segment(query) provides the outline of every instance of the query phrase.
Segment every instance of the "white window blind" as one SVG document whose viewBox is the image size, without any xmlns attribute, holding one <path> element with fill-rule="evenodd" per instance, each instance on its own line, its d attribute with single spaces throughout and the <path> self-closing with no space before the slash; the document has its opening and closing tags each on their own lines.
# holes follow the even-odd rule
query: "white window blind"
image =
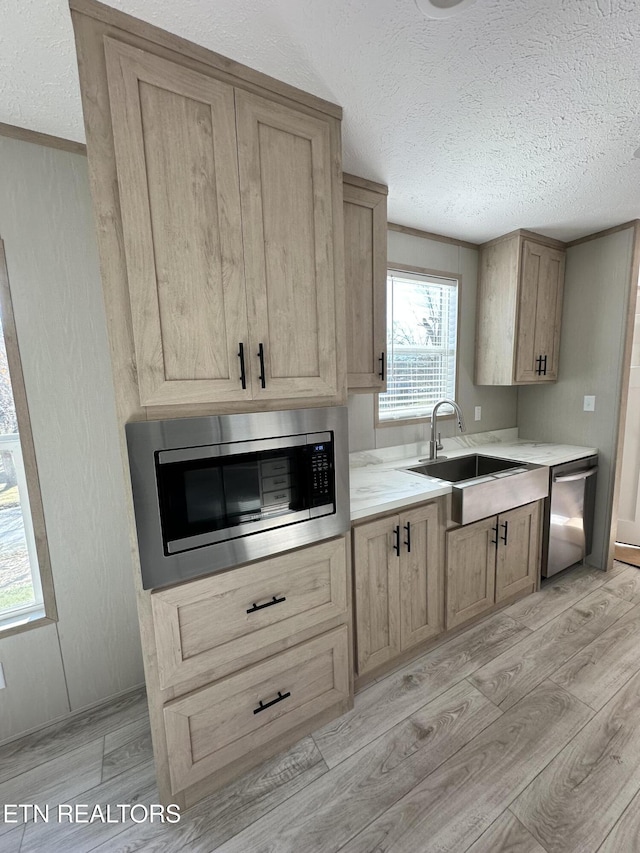
<svg viewBox="0 0 640 853">
<path fill-rule="evenodd" d="M 456 366 L 458 283 L 456 279 L 448 279 L 408 272 L 389 270 L 387 280 L 387 332 L 388 350 L 387 373 L 387 392 L 378 395 L 379 421 L 429 417 L 435 402 L 444 397 L 455 399 L 456 381 Z"/>
</svg>

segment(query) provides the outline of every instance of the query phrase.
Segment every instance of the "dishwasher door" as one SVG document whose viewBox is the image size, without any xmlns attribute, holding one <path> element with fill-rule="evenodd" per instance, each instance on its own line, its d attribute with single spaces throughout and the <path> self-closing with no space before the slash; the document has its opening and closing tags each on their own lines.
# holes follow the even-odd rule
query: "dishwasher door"
<svg viewBox="0 0 640 853">
<path fill-rule="evenodd" d="M 542 577 L 549 577 L 582 560 L 592 551 L 593 524 L 595 505 L 595 495 L 598 465 L 598 456 L 593 456 L 584 459 L 550 468 L 550 490 L 545 509 L 545 525 L 543 541 Z"/>
</svg>

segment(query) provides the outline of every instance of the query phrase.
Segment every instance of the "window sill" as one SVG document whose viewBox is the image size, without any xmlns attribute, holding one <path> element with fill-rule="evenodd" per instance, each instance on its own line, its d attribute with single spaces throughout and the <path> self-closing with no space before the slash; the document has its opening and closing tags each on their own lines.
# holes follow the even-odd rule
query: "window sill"
<svg viewBox="0 0 640 853">
<path fill-rule="evenodd" d="M 28 614 L 14 615 L 10 615 L 0 619 L 0 639 L 13 635 L 37 628 L 46 624 L 54 624 L 56 620 L 46 616 L 44 608 L 40 608 Z"/>
</svg>

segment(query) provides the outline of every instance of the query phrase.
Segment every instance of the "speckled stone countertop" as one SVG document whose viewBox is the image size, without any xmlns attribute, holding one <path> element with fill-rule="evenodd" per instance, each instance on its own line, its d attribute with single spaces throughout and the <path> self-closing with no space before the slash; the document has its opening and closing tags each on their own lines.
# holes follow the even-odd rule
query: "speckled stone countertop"
<svg viewBox="0 0 640 853">
<path fill-rule="evenodd" d="M 352 521 L 445 495 L 452 491 L 450 486 L 404 469 L 416 465 L 428 452 L 427 442 L 388 448 L 350 453 L 350 496 Z M 459 457 L 481 450 L 484 455 L 516 461 L 552 466 L 597 454 L 597 448 L 534 442 L 518 438 L 517 428 L 442 440 L 444 448 L 438 455 L 449 458 Z"/>
</svg>

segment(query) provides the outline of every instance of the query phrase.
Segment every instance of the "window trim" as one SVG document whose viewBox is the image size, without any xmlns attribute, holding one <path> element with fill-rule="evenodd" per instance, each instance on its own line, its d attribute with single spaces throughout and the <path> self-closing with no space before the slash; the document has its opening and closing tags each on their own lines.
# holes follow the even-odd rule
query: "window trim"
<svg viewBox="0 0 640 853">
<path fill-rule="evenodd" d="M 457 282 L 457 313 L 456 336 L 456 366 L 454 398 L 458 403 L 460 380 L 460 335 L 462 294 L 463 278 L 461 274 L 432 269 L 423 268 L 418 266 L 388 261 L 387 266 L 387 272 L 408 272 L 430 277 L 442 278 Z M 379 416 L 379 393 L 375 393 L 374 411 L 374 429 L 385 429 L 390 427 L 407 426 L 431 423 L 431 416 L 381 420 Z M 438 421 L 455 419 L 455 413 L 446 414 L 438 414 Z M 388 347 L 388 340 L 385 345 Z"/>
<path fill-rule="evenodd" d="M 0 638 L 42 625 L 56 622 L 58 618 L 39 477 L 23 374 L 18 338 L 16 330 L 4 242 L 0 237 L 0 309 L 3 319 L 3 327 L 8 364 L 14 399 L 27 486 L 29 507 L 34 535 L 42 595 L 42 604 L 21 608 L 17 611 L 0 614 Z"/>
</svg>

